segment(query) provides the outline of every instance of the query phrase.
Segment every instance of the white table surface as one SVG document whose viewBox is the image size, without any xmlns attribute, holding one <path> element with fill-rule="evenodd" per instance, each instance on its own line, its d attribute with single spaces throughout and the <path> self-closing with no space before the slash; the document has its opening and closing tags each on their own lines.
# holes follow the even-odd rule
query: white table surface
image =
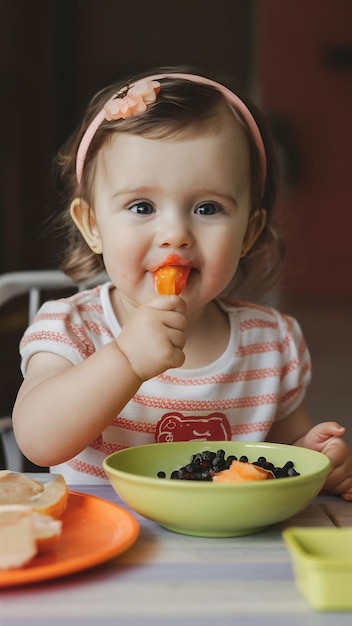
<svg viewBox="0 0 352 626">
<path fill-rule="evenodd" d="M 195 626 L 352 626 L 352 613 L 325 613 L 312 610 L 295 586 L 290 557 L 281 535 L 283 528 L 292 525 L 315 526 L 352 526 L 352 503 L 346 503 L 340 498 L 326 495 L 317 497 L 313 503 L 295 517 L 258 534 L 241 537 L 212 539 L 188 536 L 170 532 L 135 514 L 140 526 L 139 538 L 131 548 L 108 562 L 85 571 L 61 578 L 20 587 L 4 588 L 0 591 L 0 626 L 88 626 L 101 624 L 105 626 L 174 626 L 178 625 Z M 125 507 L 111 487 L 107 486 L 75 486 L 73 490 L 97 496 Z"/>
</svg>

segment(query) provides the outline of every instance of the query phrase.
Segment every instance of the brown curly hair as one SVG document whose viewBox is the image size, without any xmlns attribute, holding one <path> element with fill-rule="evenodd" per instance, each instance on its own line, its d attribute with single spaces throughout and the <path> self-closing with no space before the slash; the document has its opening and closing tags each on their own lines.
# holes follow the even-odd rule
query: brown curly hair
<svg viewBox="0 0 352 626">
<path fill-rule="evenodd" d="M 81 181 L 77 182 L 75 169 L 78 146 L 88 126 L 112 95 L 125 87 L 127 82 L 117 82 L 98 92 L 92 99 L 79 127 L 59 152 L 57 161 L 66 190 L 63 210 L 56 224 L 57 231 L 64 235 L 65 249 L 61 255 L 60 268 L 77 282 L 86 281 L 105 270 L 102 256 L 92 252 L 71 219 L 69 207 L 74 197 L 81 197 L 92 207 L 92 192 L 98 152 L 117 133 L 130 133 L 153 139 L 189 137 L 205 130 L 224 108 L 229 106 L 223 95 L 214 87 L 174 77 L 162 79 L 161 89 L 154 103 L 148 106 L 144 113 L 130 118 L 102 122 L 90 143 L 86 156 Z M 260 235 L 246 256 L 240 259 L 239 267 L 226 295 L 233 296 L 240 285 L 247 282 L 256 291 L 267 292 L 278 283 L 282 273 L 285 247 L 274 221 L 274 211 L 277 193 L 277 163 L 272 139 L 267 125 L 262 115 L 251 102 L 241 94 L 240 96 L 254 117 L 261 133 L 266 153 L 267 169 L 264 187 L 261 178 L 261 167 L 258 149 L 246 123 L 239 114 L 247 138 L 250 158 L 252 212 L 264 208 L 266 212 L 266 223 Z M 131 77 L 127 84 L 157 73 L 175 73 L 184 72 L 185 68 L 159 68 L 151 72 Z M 196 73 L 188 68 L 187 73 Z"/>
</svg>

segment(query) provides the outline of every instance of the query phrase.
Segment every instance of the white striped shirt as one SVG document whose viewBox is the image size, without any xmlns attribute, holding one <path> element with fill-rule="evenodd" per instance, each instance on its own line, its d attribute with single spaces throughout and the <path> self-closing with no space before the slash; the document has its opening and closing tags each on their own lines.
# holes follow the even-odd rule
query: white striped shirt
<svg viewBox="0 0 352 626">
<path fill-rule="evenodd" d="M 302 402 L 311 374 L 310 357 L 300 328 L 296 320 L 273 309 L 243 302 L 235 302 L 230 305 L 220 304 L 228 314 L 231 329 L 229 342 L 225 351 L 215 362 L 198 369 L 173 368 L 145 383 L 98 439 L 73 459 L 50 469 L 63 474 L 69 484 L 106 482 L 102 461 L 108 454 L 127 447 L 163 441 L 192 440 L 196 441 L 233 439 L 247 441 L 261 441 L 265 439 L 274 421 L 284 419 Z M 35 353 L 44 351 L 62 355 L 76 366 L 101 347 L 116 338 L 121 330 L 113 310 L 109 294 L 111 284 L 107 283 L 93 289 L 78 293 L 69 298 L 48 302 L 43 305 L 21 341 L 22 371 L 25 376 L 28 360 Z"/>
</svg>

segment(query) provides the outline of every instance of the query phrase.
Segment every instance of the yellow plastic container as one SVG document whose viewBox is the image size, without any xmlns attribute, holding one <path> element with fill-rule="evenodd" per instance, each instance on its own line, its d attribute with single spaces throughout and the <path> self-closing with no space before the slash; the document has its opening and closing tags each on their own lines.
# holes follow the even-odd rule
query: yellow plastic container
<svg viewBox="0 0 352 626">
<path fill-rule="evenodd" d="M 291 554 L 293 569 L 296 579 L 296 583 L 298 588 L 312 607 L 317 610 L 326 611 L 352 611 L 352 528 L 314 528 L 292 527 L 283 530 L 283 537 Z"/>
</svg>

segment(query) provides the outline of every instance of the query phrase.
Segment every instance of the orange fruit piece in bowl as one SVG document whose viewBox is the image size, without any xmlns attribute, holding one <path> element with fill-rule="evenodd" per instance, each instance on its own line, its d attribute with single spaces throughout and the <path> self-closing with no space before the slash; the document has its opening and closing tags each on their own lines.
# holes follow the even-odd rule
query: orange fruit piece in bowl
<svg viewBox="0 0 352 626">
<path fill-rule="evenodd" d="M 270 471 L 251 463 L 234 460 L 228 469 L 215 473 L 212 477 L 214 482 L 223 483 L 245 482 L 252 481 L 259 481 L 274 478 L 273 474 Z"/>
</svg>

